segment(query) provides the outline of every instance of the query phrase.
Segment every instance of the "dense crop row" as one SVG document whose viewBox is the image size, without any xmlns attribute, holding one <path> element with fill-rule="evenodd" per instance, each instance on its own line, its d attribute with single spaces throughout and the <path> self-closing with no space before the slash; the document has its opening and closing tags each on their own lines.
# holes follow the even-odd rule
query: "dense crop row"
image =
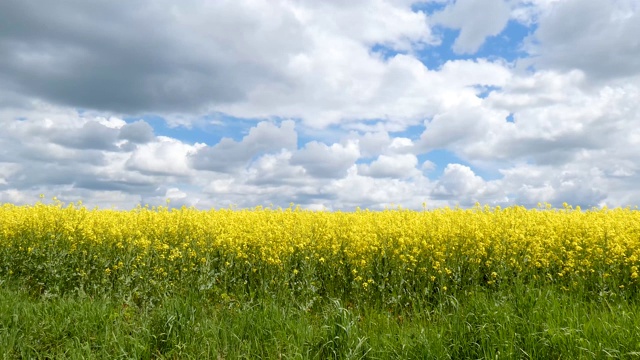
<svg viewBox="0 0 640 360">
<path fill-rule="evenodd" d="M 184 291 L 196 291 L 216 299 L 272 294 L 283 295 L 312 303 L 321 296 L 393 306 L 480 286 L 490 288 L 515 284 L 555 284 L 565 290 L 593 294 L 632 294 L 637 291 L 640 257 L 640 211 L 627 209 L 581 211 L 567 206 L 563 209 L 510 207 L 506 208 L 442 209 L 430 211 L 391 210 L 379 212 L 314 212 L 295 209 L 211 210 L 152 208 L 138 208 L 131 211 L 90 210 L 79 204 L 64 206 L 59 202 L 51 205 L 17 206 L 6 204 L 0 207 L 0 279 L 17 282 L 36 293 L 53 295 L 74 292 L 123 296 L 136 301 L 151 301 L 159 296 Z"/>
</svg>

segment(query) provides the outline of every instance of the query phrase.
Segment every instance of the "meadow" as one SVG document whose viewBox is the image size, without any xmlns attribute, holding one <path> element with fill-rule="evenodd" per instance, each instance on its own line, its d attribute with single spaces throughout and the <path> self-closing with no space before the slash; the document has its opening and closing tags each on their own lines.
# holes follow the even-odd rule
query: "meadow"
<svg viewBox="0 0 640 360">
<path fill-rule="evenodd" d="M 80 204 L 54 203 L 28 206 L 0 205 L 0 353 L 6 358 L 354 358 L 533 358 L 640 358 L 640 307 L 638 302 L 640 251 L 640 211 L 628 208 L 582 210 L 565 204 L 560 210 L 543 203 L 537 209 L 484 207 L 415 211 L 396 208 L 383 211 L 325 212 L 306 211 L 292 206 L 285 209 L 257 208 L 249 210 L 223 209 L 204 211 L 189 208 L 141 207 L 128 211 L 89 209 Z"/>
</svg>

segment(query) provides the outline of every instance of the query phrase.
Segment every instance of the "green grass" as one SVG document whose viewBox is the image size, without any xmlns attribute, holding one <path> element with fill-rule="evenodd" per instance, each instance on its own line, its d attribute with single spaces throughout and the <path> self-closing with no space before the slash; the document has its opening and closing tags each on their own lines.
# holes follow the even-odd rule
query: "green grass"
<svg viewBox="0 0 640 360">
<path fill-rule="evenodd" d="M 339 300 L 319 299 L 313 304 L 298 303 L 293 299 L 264 296 L 241 298 L 228 297 L 213 299 L 198 292 L 175 294 L 161 298 L 154 303 L 144 302 L 140 304 L 115 296 L 91 297 L 80 293 L 60 295 L 34 295 L 21 286 L 2 283 L 0 291 L 0 353 L 3 359 L 51 358 L 220 359 L 464 359 L 598 359 L 617 358 L 640 359 L 640 299 L 623 297 L 613 294 L 589 297 L 554 286 L 497 288 L 491 289 L 481 287 L 441 296 L 422 303 L 415 302 L 403 309 L 387 309 L 369 304 L 346 304 Z"/>
</svg>

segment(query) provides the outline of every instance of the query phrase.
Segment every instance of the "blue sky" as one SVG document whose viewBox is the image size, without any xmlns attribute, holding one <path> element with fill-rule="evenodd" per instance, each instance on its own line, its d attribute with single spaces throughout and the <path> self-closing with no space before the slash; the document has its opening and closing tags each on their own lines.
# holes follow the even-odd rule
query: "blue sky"
<svg viewBox="0 0 640 360">
<path fill-rule="evenodd" d="M 376 1 L 339 3 L 320 1 L 185 1 L 174 7 L 143 1 L 123 7 L 109 2 L 81 2 L 69 0 L 54 4 L 44 1 L 0 3 L 0 82 L 0 202 L 23 204 L 38 202 L 40 194 L 102 207 L 130 208 L 141 203 L 211 207 L 299 204 L 306 209 L 383 208 L 392 203 L 419 210 L 424 202 L 433 207 L 476 204 L 536 206 L 539 201 L 559 206 L 564 202 L 584 207 L 638 205 L 640 197 L 637 187 L 640 158 L 633 149 L 640 145 L 640 74 L 639 13 L 636 0 L 591 0 L 486 0 Z"/>
</svg>

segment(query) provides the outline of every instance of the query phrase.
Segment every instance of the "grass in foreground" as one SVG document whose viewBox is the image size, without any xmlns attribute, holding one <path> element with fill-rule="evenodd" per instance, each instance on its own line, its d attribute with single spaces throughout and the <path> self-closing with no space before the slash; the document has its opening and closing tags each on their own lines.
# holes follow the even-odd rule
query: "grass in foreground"
<svg viewBox="0 0 640 360">
<path fill-rule="evenodd" d="M 587 299 L 554 287 L 531 289 L 523 287 L 505 291 L 489 291 L 485 288 L 443 296 L 436 301 L 399 312 L 370 307 L 353 307 L 336 300 L 321 301 L 310 308 L 294 303 L 284 303 L 272 298 L 241 299 L 212 302 L 195 293 L 165 298 L 154 305 L 139 306 L 112 298 L 96 298 L 74 295 L 35 298 L 17 287 L 5 286 L 0 292 L 0 352 L 5 359 L 30 358 L 112 358 L 275 359 L 423 359 L 500 358 L 549 359 L 640 358 L 640 306 L 637 300 L 617 297 Z"/>
</svg>

